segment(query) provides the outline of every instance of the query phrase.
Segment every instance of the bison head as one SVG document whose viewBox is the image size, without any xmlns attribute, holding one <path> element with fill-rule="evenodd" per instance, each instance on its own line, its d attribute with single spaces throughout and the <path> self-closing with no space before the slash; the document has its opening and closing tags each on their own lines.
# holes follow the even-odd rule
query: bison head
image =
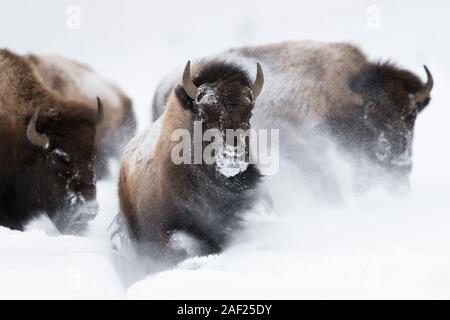
<svg viewBox="0 0 450 320">
<path fill-rule="evenodd" d="M 214 135 L 213 140 L 220 136 L 223 143 L 215 150 L 211 154 L 215 161 L 219 171 L 227 176 L 233 176 L 247 169 L 249 155 L 249 137 L 250 121 L 255 101 L 262 89 L 264 80 L 262 69 L 258 62 L 255 80 L 251 82 L 247 73 L 237 66 L 229 63 L 219 62 L 212 63 L 201 66 L 199 74 L 192 80 L 190 70 L 190 64 L 188 60 L 183 75 L 183 89 L 187 97 L 187 106 L 192 112 L 194 121 L 202 122 L 202 133 L 206 136 L 208 131 Z"/>
<path fill-rule="evenodd" d="M 31 178 L 29 194 L 37 209 L 47 213 L 61 232 L 68 233 L 76 233 L 82 231 L 86 226 L 88 221 L 94 217 L 97 212 L 95 176 L 94 170 L 96 125 L 103 117 L 103 106 L 101 100 L 97 97 L 97 111 L 87 106 L 75 103 L 63 107 L 55 106 L 44 112 L 37 109 L 27 124 L 26 134 L 28 146 L 27 173 Z"/>
<path fill-rule="evenodd" d="M 224 131 L 227 129 L 240 129 L 247 130 L 250 126 L 249 122 L 253 108 L 255 100 L 262 90 L 264 79 L 262 69 L 259 63 L 257 65 L 257 74 L 254 83 L 250 83 L 246 74 L 241 70 L 233 65 L 224 63 L 211 66 L 207 65 L 201 74 L 193 81 L 190 72 L 190 61 L 187 62 L 183 75 L 183 88 L 192 101 L 191 109 L 194 113 L 194 119 L 199 120 L 203 120 L 207 129 L 215 128 Z"/>
<path fill-rule="evenodd" d="M 356 125 L 358 130 L 350 129 L 348 133 L 353 136 L 351 140 L 357 148 L 363 149 L 368 157 L 390 173 L 402 178 L 407 177 L 411 170 L 412 145 L 414 126 L 417 115 L 426 107 L 430 100 L 430 95 L 433 85 L 433 79 L 429 70 L 425 67 L 427 81 L 424 85 L 415 75 L 405 70 L 399 70 L 389 64 L 373 65 L 352 80 L 352 89 L 363 97 L 364 103 L 358 107 Z"/>
<path fill-rule="evenodd" d="M 209 154 L 210 160 L 214 161 L 219 172 L 229 177 L 246 170 L 249 162 L 249 137 L 250 121 L 255 101 L 262 89 L 264 81 L 262 69 L 258 62 L 257 66 L 256 79 L 251 82 L 247 73 L 237 66 L 231 63 L 217 62 L 202 65 L 198 74 L 194 79 L 191 78 L 190 63 L 189 60 L 184 70 L 182 87 L 178 87 L 178 95 L 181 99 L 184 107 L 191 111 L 193 122 L 202 124 L 202 133 L 206 140 L 210 139 L 216 143 L 216 149 Z M 203 139 L 203 149 L 207 143 Z M 210 164 L 208 158 L 205 163 Z M 209 133 L 211 137 L 207 137 Z"/>
</svg>

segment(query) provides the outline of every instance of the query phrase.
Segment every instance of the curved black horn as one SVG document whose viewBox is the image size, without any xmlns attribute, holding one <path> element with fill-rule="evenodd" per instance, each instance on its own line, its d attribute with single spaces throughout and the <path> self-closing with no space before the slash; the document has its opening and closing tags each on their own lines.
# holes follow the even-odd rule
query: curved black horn
<svg viewBox="0 0 450 320">
<path fill-rule="evenodd" d="M 255 80 L 251 88 L 253 95 L 254 99 L 256 99 L 259 95 L 263 87 L 264 81 L 264 77 L 261 65 L 260 65 L 258 61 L 257 66 L 257 72 Z"/>
<path fill-rule="evenodd" d="M 190 60 L 189 62 L 188 60 L 183 73 L 183 87 L 186 93 L 191 99 L 195 100 L 198 92 L 198 89 L 193 82 L 190 73 Z"/>
<path fill-rule="evenodd" d="M 49 138 L 43 134 L 39 134 L 36 130 L 36 124 L 38 117 L 39 112 L 39 108 L 38 108 L 33 115 L 28 124 L 27 129 L 27 137 L 30 142 L 34 145 L 47 149 L 49 146 Z"/>
<path fill-rule="evenodd" d="M 428 68 L 424 65 L 424 68 L 427 74 L 427 81 L 425 85 L 415 94 L 415 101 L 419 103 L 424 102 L 430 95 L 430 93 L 433 87 L 433 78 Z"/>
<path fill-rule="evenodd" d="M 97 99 L 97 117 L 96 122 L 98 123 L 102 121 L 104 117 L 104 106 L 102 101 L 98 96 Z"/>
</svg>

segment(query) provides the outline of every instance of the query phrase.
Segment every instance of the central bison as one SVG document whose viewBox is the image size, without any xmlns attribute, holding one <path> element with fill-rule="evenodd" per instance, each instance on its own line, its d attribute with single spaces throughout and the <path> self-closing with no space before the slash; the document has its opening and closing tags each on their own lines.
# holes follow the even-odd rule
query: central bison
<svg viewBox="0 0 450 320">
<path fill-rule="evenodd" d="M 199 163 L 177 163 L 172 156 L 177 143 L 172 138 L 172 134 L 180 129 L 192 136 L 196 121 L 203 123 L 203 130 L 214 130 L 221 134 L 228 130 L 247 130 L 250 126 L 250 121 L 255 101 L 263 86 L 262 68 L 258 64 L 256 80 L 252 83 L 246 72 L 237 65 L 218 61 L 213 61 L 204 64 L 200 63 L 195 65 L 192 77 L 189 63 L 187 64 L 181 80 L 173 85 L 162 117 L 150 130 L 134 138 L 128 145 L 122 159 L 119 182 L 120 207 L 132 239 L 138 244 L 138 248 L 148 251 L 153 255 L 163 255 L 173 253 L 171 249 L 171 236 L 178 232 L 184 232 L 194 237 L 202 243 L 203 253 L 219 252 L 226 243 L 231 230 L 239 225 L 239 214 L 252 206 L 256 196 L 256 188 L 260 179 L 260 173 L 252 163 L 239 163 L 239 169 L 229 173 L 237 167 L 224 168 L 222 161 L 224 157 L 230 162 L 234 161 L 228 153 L 232 145 L 227 143 L 226 147 L 215 154 L 216 160 L 212 163 L 203 162 Z M 245 160 L 249 155 L 248 144 L 245 144 Z M 189 148 L 184 150 L 190 159 L 192 155 Z M 204 144 L 201 151 L 205 150 Z"/>
<path fill-rule="evenodd" d="M 78 102 L 65 99 L 48 89 L 25 59 L 6 50 L 0 50 L 0 225 L 15 229 L 22 230 L 28 221 L 39 214 L 46 213 L 53 221 L 58 229 L 64 233 L 78 233 L 85 229 L 88 221 L 96 215 L 97 209 L 94 164 L 96 151 L 95 146 L 96 126 L 102 120 L 103 110 L 101 101 L 97 98 L 97 108 Z"/>
</svg>

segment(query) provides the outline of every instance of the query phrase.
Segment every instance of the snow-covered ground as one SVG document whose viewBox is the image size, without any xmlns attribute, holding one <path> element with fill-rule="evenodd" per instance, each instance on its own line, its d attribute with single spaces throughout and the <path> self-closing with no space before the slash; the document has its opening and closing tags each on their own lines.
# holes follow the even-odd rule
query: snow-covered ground
<svg viewBox="0 0 450 320">
<path fill-rule="evenodd" d="M 248 214 L 248 227 L 237 235 L 228 249 L 220 255 L 190 259 L 171 269 L 143 276 L 139 263 L 128 255 L 114 250 L 110 242 L 107 227 L 118 210 L 115 178 L 99 183 L 100 212 L 86 237 L 60 236 L 44 217 L 32 222 L 25 233 L 0 228 L 0 298 L 343 298 L 450 298 L 450 151 L 449 138 L 450 100 L 450 43 L 446 39 L 450 26 L 448 1 L 299 1 L 169 1 L 125 1 L 95 0 L 33 1 L 19 0 L 0 3 L 0 44 L 17 52 L 59 53 L 88 63 L 106 77 L 116 81 L 134 100 L 141 130 L 150 125 L 150 104 L 156 84 L 167 72 L 193 58 L 214 53 L 235 46 L 301 39 L 332 41 L 350 41 L 360 45 L 373 59 L 390 59 L 424 77 L 422 65 L 426 64 L 432 72 L 435 80 L 431 104 L 417 120 L 411 195 L 398 200 L 378 189 L 361 197 L 350 197 L 340 206 L 315 206 L 302 201 L 302 194 L 290 174 L 283 179 L 269 178 L 267 182 L 274 198 L 274 210 L 268 211 L 258 207 Z M 77 29 L 72 15 L 79 8 L 81 25 Z"/>
</svg>

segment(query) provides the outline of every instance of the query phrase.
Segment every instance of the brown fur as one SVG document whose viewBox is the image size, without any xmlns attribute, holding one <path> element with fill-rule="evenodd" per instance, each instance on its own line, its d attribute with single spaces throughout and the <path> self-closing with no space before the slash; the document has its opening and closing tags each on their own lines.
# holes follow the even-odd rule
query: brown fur
<svg viewBox="0 0 450 320">
<path fill-rule="evenodd" d="M 224 125 L 231 129 L 249 121 L 247 114 L 253 107 L 253 103 L 249 108 L 245 103 L 250 83 L 247 74 L 237 67 L 221 62 L 194 67 L 193 78 L 197 86 L 204 84 L 210 85 L 220 91 L 218 101 L 229 101 L 229 104 L 220 103 L 214 107 L 200 104 L 188 97 L 179 81 L 175 84 L 168 98 L 165 110 L 157 126 L 152 129 L 159 134 L 153 146 L 147 138 L 154 135 L 149 132 L 145 132 L 133 139 L 127 147 L 122 158 L 119 182 L 119 194 L 121 210 L 133 239 L 140 244 L 145 243 L 146 249 L 153 248 L 152 254 L 170 251 L 168 247 L 171 234 L 177 231 L 186 231 L 207 245 L 208 252 L 220 251 L 226 240 L 228 227 L 234 227 L 236 215 L 250 206 L 254 198 L 253 191 L 260 177 L 254 166 L 250 164 L 247 170 L 231 178 L 226 178 L 217 173 L 213 165 L 174 164 L 171 159 L 171 152 L 176 142 L 171 141 L 172 132 L 177 129 L 186 129 L 191 131 L 193 123 L 203 112 L 207 113 L 204 128 L 212 125 L 217 129 Z M 213 113 L 222 112 L 226 119 L 215 122 Z M 238 113 L 242 115 L 240 121 L 234 118 Z M 155 242 L 159 248 L 154 249 Z M 197 110 L 206 107 L 204 111 Z M 225 111 L 227 107 L 233 109 Z"/>
<path fill-rule="evenodd" d="M 72 194 L 80 195 L 87 201 L 95 201 L 95 178 L 92 166 L 94 159 L 97 110 L 79 102 L 66 100 L 46 87 L 41 81 L 35 71 L 25 59 L 6 50 L 0 50 L 0 138 L 2 142 L 0 149 L 0 224 L 19 229 L 37 212 L 46 212 L 54 219 L 58 211 L 79 206 L 79 202 L 71 203 L 68 198 Z M 47 135 L 50 140 L 50 149 L 46 150 L 31 144 L 26 135 L 26 130 L 29 121 L 36 109 L 40 110 L 36 128 L 38 132 Z M 79 176 L 68 179 L 59 175 L 61 169 L 77 169 Z M 70 158 L 70 164 L 60 162 L 55 150 L 64 151 Z M 60 229 L 64 229 L 64 225 L 57 225 Z"/>
<path fill-rule="evenodd" d="M 257 59 L 270 68 L 275 79 L 285 76 L 288 84 L 272 86 L 273 91 L 259 101 L 256 118 L 261 119 L 272 111 L 274 105 L 280 105 L 273 118 L 267 117 L 269 121 L 262 121 L 262 126 L 267 127 L 273 119 L 290 123 L 297 129 L 313 128 L 312 137 L 317 136 L 317 128 L 322 132 L 329 133 L 338 143 L 341 149 L 354 156 L 358 163 L 362 158 L 364 163 L 368 161 L 400 181 L 407 181 L 411 168 L 412 140 L 416 117 L 429 103 L 430 97 L 421 102 L 411 102 L 411 98 L 424 86 L 424 82 L 411 72 L 397 67 L 390 63 L 371 62 L 362 51 L 353 45 L 344 43 L 294 42 L 289 42 L 281 44 L 232 50 L 236 54 L 251 58 Z M 383 138 L 386 142 L 381 144 Z"/>
<path fill-rule="evenodd" d="M 26 58 L 36 70 L 45 85 L 65 98 L 82 102 L 90 106 L 95 110 L 97 106 L 96 95 L 102 99 L 104 106 L 104 120 L 99 123 L 97 131 L 97 139 L 99 147 L 98 160 L 98 174 L 101 176 L 106 173 L 106 162 L 109 157 L 119 157 L 126 143 L 134 135 L 136 127 L 136 122 L 133 111 L 131 99 L 116 85 L 104 80 L 100 79 L 91 68 L 85 65 L 59 56 L 31 55 L 27 55 Z M 100 89 L 94 87 L 88 88 L 83 88 L 84 77 L 89 77 L 95 79 L 96 85 L 104 87 Z M 88 95 L 85 91 L 95 92 L 95 94 Z M 105 90 L 109 90 L 108 94 L 105 95 Z"/>
<path fill-rule="evenodd" d="M 292 151 L 304 146 L 316 148 L 309 143 L 315 141 L 326 133 L 327 140 L 331 136 L 347 154 L 356 155 L 358 160 L 364 159 L 391 173 L 407 176 L 411 169 L 411 164 L 404 160 L 407 153 L 411 154 L 412 137 L 416 117 L 429 103 L 430 97 L 421 102 L 416 102 L 411 113 L 410 99 L 424 86 L 424 82 L 411 72 L 397 67 L 393 64 L 373 62 L 357 47 L 348 43 L 326 43 L 310 41 L 294 41 L 276 44 L 232 49 L 212 57 L 212 59 L 223 58 L 249 67 L 257 60 L 265 69 L 266 86 L 256 104 L 254 112 L 254 126 L 260 128 L 280 128 L 281 148 L 291 158 Z M 170 77 L 161 81 L 152 106 L 154 120 L 162 113 L 168 85 L 174 79 Z M 305 159 L 304 150 L 292 160 L 300 163 L 297 158 Z M 378 142 L 387 138 L 388 147 Z"/>
<path fill-rule="evenodd" d="M 142 226 L 148 223 L 145 216 L 138 216 L 148 212 L 154 212 L 153 220 L 155 225 L 163 224 L 163 219 L 168 219 L 163 214 L 166 201 L 170 201 L 170 194 L 180 192 L 177 188 L 182 188 L 184 184 L 182 179 L 187 179 L 190 173 L 190 166 L 174 166 L 170 158 L 170 152 L 175 142 L 170 142 L 170 137 L 174 129 L 183 128 L 189 128 L 191 115 L 189 111 L 182 109 L 172 93 L 167 104 L 167 108 L 163 118 L 162 130 L 150 158 L 138 163 L 134 168 L 130 168 L 129 163 L 129 157 L 137 150 L 129 149 L 124 153 L 121 168 L 119 182 L 119 195 L 121 207 L 125 217 L 129 224 L 131 233 L 135 239 L 146 238 L 142 233 Z M 163 232 L 158 232 L 158 236 L 161 243 L 166 244 L 168 240 L 167 235 Z M 144 189 L 146 196 L 141 197 Z"/>
</svg>

